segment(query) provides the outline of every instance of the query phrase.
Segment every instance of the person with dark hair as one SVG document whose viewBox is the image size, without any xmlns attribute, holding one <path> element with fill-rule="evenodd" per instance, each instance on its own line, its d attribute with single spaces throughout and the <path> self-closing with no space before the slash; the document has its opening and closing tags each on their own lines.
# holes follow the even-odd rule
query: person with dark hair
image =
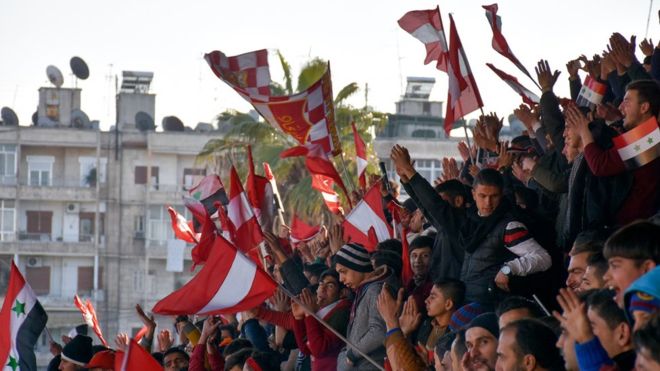
<svg viewBox="0 0 660 371">
<path fill-rule="evenodd" d="M 425 319 L 419 327 L 416 338 L 417 343 L 425 347 L 428 351 L 432 351 L 441 337 L 445 335 L 449 332 L 449 324 L 452 316 L 462 305 L 465 298 L 465 286 L 463 282 L 456 280 L 441 280 L 435 282 L 428 297 L 425 302 L 426 312 L 429 318 Z M 402 326 L 403 335 L 409 336 L 410 329 L 404 330 Z M 404 306 L 404 315 L 406 311 Z"/>
<path fill-rule="evenodd" d="M 594 254 L 602 251 L 603 242 L 596 231 L 592 230 L 586 230 L 588 231 L 583 231 L 578 234 L 569 253 L 570 258 L 567 270 L 568 271 L 568 275 L 566 279 L 566 286 L 575 291 L 580 291 L 580 287 L 585 273 L 589 257 Z"/>
<path fill-rule="evenodd" d="M 456 337 L 452 343 L 450 352 L 451 354 L 451 369 L 459 371 L 463 370 L 462 365 L 462 360 L 464 356 L 467 351 L 465 340 L 465 330 L 460 330 L 456 332 Z"/>
<path fill-rule="evenodd" d="M 246 360 L 244 364 L 243 371 L 280 371 L 280 362 L 276 353 L 270 352 L 266 352 L 254 350 L 250 356 Z"/>
<path fill-rule="evenodd" d="M 185 351 L 178 347 L 171 347 L 164 353 L 163 358 L 163 365 L 165 371 L 176 371 L 187 370 L 189 365 L 190 357 Z"/>
<path fill-rule="evenodd" d="M 620 149 L 615 146 L 604 148 L 596 142 L 590 129 L 588 120 L 582 115 L 575 115 L 579 124 L 579 130 L 584 146 L 584 155 L 588 165 L 593 174 L 599 177 L 611 177 L 630 172 L 633 178 L 632 184 L 626 198 L 616 213 L 615 218 L 616 225 L 624 225 L 641 218 L 647 218 L 655 214 L 660 207 L 660 158 L 657 154 L 657 149 L 660 144 L 654 141 L 650 133 L 658 130 L 657 116 L 660 111 L 660 85 L 655 80 L 638 80 L 627 84 L 625 96 L 619 108 L 623 116 L 623 128 L 627 133 L 634 132 L 638 134 L 633 142 L 624 142 Z M 651 141 L 639 143 L 639 139 L 647 139 Z"/>
<path fill-rule="evenodd" d="M 660 337 L 657 335 L 660 334 L 660 316 L 657 312 L 644 326 L 634 333 L 633 340 L 636 352 L 637 352 L 636 365 L 636 371 L 645 371 L 660 370 Z"/>
<path fill-rule="evenodd" d="M 605 282 L 604 277 L 608 269 L 608 263 L 601 251 L 597 252 L 589 256 L 586 267 L 579 290 L 579 291 L 583 291 L 595 289 L 600 289 L 605 287 Z"/>
<path fill-rule="evenodd" d="M 510 323 L 521 319 L 534 318 L 540 318 L 543 314 L 541 308 L 535 302 L 520 296 L 511 296 L 506 298 L 497 306 L 496 313 L 500 329 L 501 329 Z"/>
<path fill-rule="evenodd" d="M 437 194 L 428 182 L 415 170 L 407 149 L 395 144 L 390 155 L 395 165 L 404 187 L 409 194 L 414 193 L 419 201 L 418 205 L 424 205 L 433 219 L 434 226 L 445 233 L 454 235 L 453 239 L 457 244 L 454 249 L 463 250 L 460 278 L 466 285 L 466 300 L 471 301 L 493 302 L 493 297 L 489 290 L 495 287 L 505 292 L 510 293 L 509 282 L 512 276 L 524 276 L 548 270 L 552 264 L 551 255 L 533 238 L 525 225 L 514 216 L 510 202 L 503 198 L 504 181 L 501 174 L 493 169 L 483 169 L 475 176 L 472 193 L 476 204 L 476 212 L 454 208 Z M 443 246 L 448 251 L 452 251 L 451 246 Z"/>
<path fill-rule="evenodd" d="M 412 279 L 408 282 L 402 282 L 404 286 L 407 296 L 414 298 L 419 309 L 426 314 L 424 303 L 425 299 L 429 296 L 433 283 L 429 274 L 433 243 L 434 245 L 434 238 L 430 236 L 418 236 L 410 243 L 409 250 L 409 256 L 410 264 L 413 275 Z"/>
<path fill-rule="evenodd" d="M 524 319 L 512 322 L 501 329 L 497 349 L 497 361 L 495 369 L 498 371 L 513 370 L 541 370 L 558 371 L 563 370 L 563 361 L 558 349 L 554 347 L 557 338 L 552 330 L 543 324 L 535 320 L 527 319 Z"/>
<path fill-rule="evenodd" d="M 454 341 L 456 337 L 456 333 L 449 333 L 444 336 L 438 340 L 433 353 L 434 359 L 434 366 L 436 371 L 447 371 L 452 370 L 452 361 L 451 348 Z"/>
<path fill-rule="evenodd" d="M 618 230 L 606 241 L 603 253 L 610 267 L 605 275 L 606 286 L 612 288 L 616 294 L 616 300 L 620 307 L 624 307 L 623 295 L 626 289 L 637 279 L 657 266 L 660 262 L 660 226 L 646 221 L 639 221 L 630 224 Z"/>
<path fill-rule="evenodd" d="M 227 358 L 232 355 L 244 349 L 252 348 L 252 344 L 249 340 L 242 338 L 235 339 L 224 348 L 222 353 L 223 357 Z"/>
<path fill-rule="evenodd" d="M 462 208 L 466 201 L 465 186 L 459 181 L 455 179 L 451 179 L 443 182 L 439 184 L 434 187 L 435 190 L 440 196 L 442 198 L 452 206 L 456 208 Z"/>
<path fill-rule="evenodd" d="M 465 337 L 465 343 L 467 350 L 466 354 L 462 359 L 463 369 L 470 370 L 494 370 L 497 359 L 497 353 L 499 330 L 495 313 L 489 312 L 478 316 L 472 320 L 466 328 Z"/>
<path fill-rule="evenodd" d="M 250 356 L 254 350 L 253 348 L 244 348 L 226 357 L 225 362 L 224 371 L 242 371 L 245 363 Z"/>
</svg>

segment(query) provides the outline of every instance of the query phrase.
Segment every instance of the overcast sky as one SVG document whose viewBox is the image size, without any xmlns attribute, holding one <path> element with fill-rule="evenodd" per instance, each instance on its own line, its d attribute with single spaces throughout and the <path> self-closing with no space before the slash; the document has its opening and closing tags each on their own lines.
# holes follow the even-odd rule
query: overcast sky
<svg viewBox="0 0 660 371">
<path fill-rule="evenodd" d="M 216 114 L 230 108 L 246 111 L 251 107 L 232 90 L 214 76 L 202 58 L 204 53 L 218 49 L 230 56 L 261 48 L 269 48 L 272 79 L 282 81 L 281 67 L 273 51 L 279 48 L 296 71 L 312 56 L 331 61 L 334 93 L 350 82 L 369 86 L 368 104 L 381 111 L 394 112 L 394 102 L 400 97 L 407 76 L 435 77 L 437 82 L 432 94 L 432 99 L 445 101 L 447 78 L 432 66 L 423 64 L 425 53 L 423 45 L 398 27 L 397 21 L 406 11 L 433 8 L 439 3 L 429 1 L 355 0 L 312 1 L 294 0 L 260 1 L 175 1 L 21 0 L 3 0 L 0 6 L 0 106 L 10 106 L 17 112 L 21 124 L 27 124 L 38 103 L 38 87 L 50 85 L 44 71 L 49 64 L 59 66 L 65 77 L 65 86 L 74 86 L 68 59 L 78 55 L 87 61 L 91 74 L 88 80 L 77 83 L 82 89 L 82 108 L 92 120 L 101 120 L 101 128 L 108 129 L 114 122 L 114 76 L 125 70 L 154 71 L 152 93 L 156 94 L 156 125 L 164 116 L 177 115 L 186 125 L 195 126 L 197 122 L 211 122 Z M 613 31 L 638 35 L 638 42 L 645 36 L 650 0 L 549 1 L 503 0 L 498 3 L 504 34 L 514 52 L 531 72 L 538 58 L 548 58 L 552 67 L 563 71 L 556 91 L 568 96 L 565 62 L 582 54 L 600 52 Z M 447 31 L 448 13 L 452 12 L 487 110 L 506 115 L 521 102 L 519 98 L 485 66 L 486 61 L 517 77 L 528 88 L 535 90 L 534 85 L 507 60 L 491 48 L 491 33 L 481 6 L 490 2 L 450 0 L 439 4 Z M 660 38 L 657 13 L 659 3 L 654 2 L 648 34 L 657 42 Z M 349 102 L 363 107 L 365 98 L 362 90 Z"/>
</svg>

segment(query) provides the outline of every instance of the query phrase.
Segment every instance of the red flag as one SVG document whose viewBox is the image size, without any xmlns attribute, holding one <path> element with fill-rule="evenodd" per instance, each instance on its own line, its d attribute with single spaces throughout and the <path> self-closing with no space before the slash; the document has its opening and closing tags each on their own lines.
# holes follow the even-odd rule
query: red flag
<svg viewBox="0 0 660 371">
<path fill-rule="evenodd" d="M 449 85 L 445 121 L 444 125 L 446 134 L 449 135 L 455 121 L 461 118 L 467 114 L 482 107 L 483 103 L 458 34 L 451 13 L 450 15 L 450 38 L 448 75 L 449 79 Z"/>
<path fill-rule="evenodd" d="M 321 145 L 328 154 L 336 155 L 341 153 L 341 147 L 334 118 L 334 108 L 330 67 L 329 63 L 323 76 L 306 90 L 293 95 L 273 97 L 258 89 L 270 83 L 270 77 L 267 64 L 267 53 L 264 49 L 234 57 L 226 57 L 221 51 L 214 51 L 205 55 L 206 59 L 214 74 L 229 85 L 251 104 L 270 125 L 293 137 L 301 145 L 314 143 Z M 232 58 L 247 62 L 238 62 L 235 68 L 228 67 Z M 257 70 L 255 83 L 250 81 L 250 75 L 252 69 Z M 262 58 L 266 59 L 263 63 Z"/>
<path fill-rule="evenodd" d="M 498 69 L 489 63 L 485 64 L 506 83 L 517 93 L 522 97 L 523 102 L 531 106 L 537 103 L 539 103 L 540 99 L 538 96 L 522 85 L 517 79 L 517 78 L 502 71 Z"/>
<path fill-rule="evenodd" d="M 267 178 L 263 176 L 256 175 L 252 155 L 251 146 L 248 145 L 247 149 L 248 159 L 248 175 L 246 181 L 246 190 L 247 196 L 259 221 L 260 225 L 267 226 L 272 226 L 273 216 L 273 192 L 271 184 Z"/>
<path fill-rule="evenodd" d="M 259 245 L 263 240 L 263 236 L 261 228 L 244 191 L 236 169 L 232 166 L 230 172 L 230 200 L 227 206 L 227 213 L 230 221 L 235 231 L 235 237 L 234 244 L 243 252 L 248 253 Z"/>
<path fill-rule="evenodd" d="M 199 184 L 189 190 L 189 194 L 195 199 L 200 201 L 206 209 L 209 215 L 213 215 L 216 211 L 214 207 L 215 202 L 219 201 L 225 206 L 228 202 L 227 196 L 223 185 L 218 175 L 213 174 L 204 177 Z"/>
<path fill-rule="evenodd" d="M 104 338 L 100 327 L 98 321 L 96 313 L 94 308 L 91 302 L 87 299 L 84 305 L 76 293 L 74 296 L 74 305 L 78 308 L 82 315 L 83 320 L 96 334 L 103 345 L 107 347 L 109 345 Z"/>
<path fill-rule="evenodd" d="M 191 197 L 183 196 L 183 201 L 184 205 L 191 213 L 193 217 L 193 232 L 198 233 L 201 231 L 201 228 L 207 217 L 208 213 L 204 205 L 199 201 Z"/>
<path fill-rule="evenodd" d="M 405 227 L 402 230 L 402 269 L 401 276 L 402 282 L 405 286 L 413 277 L 413 273 L 410 261 L 410 252 L 409 245 L 407 237 L 408 231 Z"/>
<path fill-rule="evenodd" d="M 239 252 L 237 248 L 221 237 L 217 237 L 207 262 L 198 273 L 185 285 L 159 301 L 153 309 L 154 313 L 165 315 L 194 314 L 205 315 L 234 313 L 256 307 L 262 303 L 273 294 L 278 285 L 249 258 Z"/>
<path fill-rule="evenodd" d="M 438 6 L 436 9 L 411 11 L 405 14 L 398 22 L 400 27 L 425 44 L 427 54 L 424 63 L 427 64 L 433 61 L 437 61 L 436 68 L 444 72 L 448 72 L 448 47 L 440 13 Z"/>
<path fill-rule="evenodd" d="M 163 367 L 159 364 L 153 356 L 138 344 L 135 339 L 131 339 L 128 347 L 125 352 L 119 351 L 115 353 L 115 365 L 114 369 L 118 371 L 132 371 L 136 370 L 145 371 L 162 371 Z"/>
<path fill-rule="evenodd" d="M 512 52 L 502 32 L 502 26 L 501 17 L 497 15 L 498 7 L 497 3 L 494 4 L 481 6 L 486 10 L 486 16 L 493 32 L 492 46 L 494 50 L 508 59 L 516 65 L 518 69 L 522 71 L 526 75 L 534 82 L 537 87 L 539 86 L 528 71 Z"/>
<path fill-rule="evenodd" d="M 366 168 L 368 163 L 367 161 L 366 146 L 364 142 L 361 137 L 360 137 L 354 122 L 351 123 L 353 131 L 356 153 L 357 173 L 360 187 L 362 190 L 366 189 Z"/>
<path fill-rule="evenodd" d="M 343 223 L 344 231 L 344 240 L 362 244 L 368 251 L 374 251 L 377 243 L 392 238 L 392 230 L 385 216 L 382 203 L 382 196 L 380 192 L 381 183 L 380 181 L 373 184 L 364 197 L 351 211 L 346 217 Z M 370 231 L 372 236 L 370 239 Z"/>
<path fill-rule="evenodd" d="M 326 205 L 332 214 L 336 214 L 340 213 L 341 209 L 341 205 L 339 200 L 339 196 L 334 189 L 334 183 L 333 179 L 323 175 L 316 174 L 312 174 L 312 188 L 320 192 Z"/>
<path fill-rule="evenodd" d="M 197 243 L 198 239 L 191 226 L 185 218 L 181 215 L 177 213 L 175 209 L 170 206 L 168 206 L 167 210 L 170 215 L 172 228 L 176 237 L 189 243 Z"/>
<path fill-rule="evenodd" d="M 205 263 L 209 256 L 217 234 L 217 230 L 215 224 L 207 214 L 202 225 L 199 241 L 191 250 L 191 256 L 193 263 L 190 270 L 193 271 L 197 265 L 201 265 Z M 220 210 L 220 213 L 224 213 L 224 210 Z"/>
<path fill-rule="evenodd" d="M 307 224 L 299 218 L 294 214 L 292 219 L 291 226 L 291 237 L 292 243 L 296 244 L 296 243 L 308 241 L 314 238 L 319 233 L 320 229 L 318 226 L 314 227 Z"/>
</svg>

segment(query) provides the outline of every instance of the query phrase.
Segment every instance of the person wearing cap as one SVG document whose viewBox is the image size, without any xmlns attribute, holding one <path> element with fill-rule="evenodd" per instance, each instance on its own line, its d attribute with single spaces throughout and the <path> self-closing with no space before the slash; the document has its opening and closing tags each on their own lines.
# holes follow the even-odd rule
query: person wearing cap
<svg viewBox="0 0 660 371">
<path fill-rule="evenodd" d="M 624 301 L 626 309 L 626 314 L 629 320 L 633 325 L 633 331 L 640 329 L 647 323 L 653 314 L 660 311 L 660 265 L 636 280 L 626 291 L 624 297 Z"/>
<path fill-rule="evenodd" d="M 94 355 L 85 367 L 91 371 L 110 371 L 114 370 L 115 355 L 115 351 L 110 349 L 106 349 L 108 350 L 103 350 L 96 353 Z"/>
<path fill-rule="evenodd" d="M 61 361 L 58 369 L 63 371 L 84 370 L 86 366 L 92 358 L 92 340 L 90 337 L 83 335 L 76 335 L 73 339 L 66 344 L 63 349 L 61 355 Z"/>
<path fill-rule="evenodd" d="M 475 371 L 488 370 L 494 370 L 497 359 L 497 352 L 499 332 L 497 317 L 492 311 L 478 316 L 471 321 L 466 328 L 465 341 L 467 351 L 462 361 L 463 369 Z"/>
<path fill-rule="evenodd" d="M 382 365 L 385 357 L 385 348 L 383 344 L 385 337 L 385 324 L 377 309 L 377 299 L 385 279 L 389 273 L 385 266 L 374 270 L 371 263 L 369 253 L 363 246 L 353 243 L 349 243 L 341 247 L 334 257 L 335 265 L 341 282 L 349 288 L 355 291 L 355 298 L 351 308 L 350 317 L 347 330 L 347 339 L 376 362 Z M 378 370 L 375 366 L 365 359 L 356 351 L 350 347 L 345 347 L 339 355 L 337 363 L 337 370 Z"/>
</svg>

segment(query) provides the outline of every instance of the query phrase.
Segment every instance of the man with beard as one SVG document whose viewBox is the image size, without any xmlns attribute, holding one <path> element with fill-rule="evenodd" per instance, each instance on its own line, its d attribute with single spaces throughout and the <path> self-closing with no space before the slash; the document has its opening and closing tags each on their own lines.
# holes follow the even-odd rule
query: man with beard
<svg viewBox="0 0 660 371">
<path fill-rule="evenodd" d="M 502 328 L 497 348 L 497 354 L 496 371 L 531 371 L 554 370 L 563 370 L 562 365 L 562 359 L 557 348 L 553 346 L 557 339 L 553 331 L 542 323 L 535 320 L 523 319 L 511 323 Z"/>
<path fill-rule="evenodd" d="M 466 329 L 465 338 L 465 343 L 467 350 L 462 360 L 462 366 L 464 371 L 491 371 L 495 369 L 497 358 L 497 352 L 499 332 L 497 317 L 492 311 L 478 316 L 472 320 Z"/>
</svg>

